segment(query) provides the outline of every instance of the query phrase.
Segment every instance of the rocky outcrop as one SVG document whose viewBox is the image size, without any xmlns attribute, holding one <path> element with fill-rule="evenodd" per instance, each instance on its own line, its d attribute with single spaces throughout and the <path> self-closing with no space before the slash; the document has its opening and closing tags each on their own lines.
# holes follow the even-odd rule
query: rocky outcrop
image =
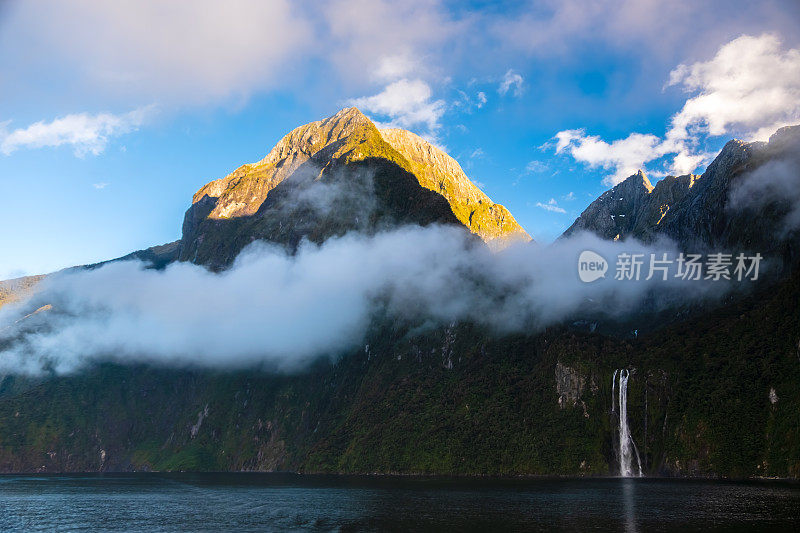
<svg viewBox="0 0 800 533">
<path fill-rule="evenodd" d="M 558 397 L 558 405 L 562 409 L 568 405 L 575 406 L 580 399 L 584 388 L 586 379 L 579 371 L 565 365 L 558 361 L 555 368 L 556 390 Z"/>
<path fill-rule="evenodd" d="M 583 393 L 586 386 L 587 378 L 580 370 L 562 364 L 561 361 L 557 361 L 555 369 L 556 391 L 558 395 L 558 404 L 560 409 L 564 409 L 569 406 L 574 407 L 580 405 L 585 419 L 590 417 L 586 403 L 582 398 Z M 591 385 L 592 391 L 595 392 L 596 386 L 592 380 Z"/>
</svg>

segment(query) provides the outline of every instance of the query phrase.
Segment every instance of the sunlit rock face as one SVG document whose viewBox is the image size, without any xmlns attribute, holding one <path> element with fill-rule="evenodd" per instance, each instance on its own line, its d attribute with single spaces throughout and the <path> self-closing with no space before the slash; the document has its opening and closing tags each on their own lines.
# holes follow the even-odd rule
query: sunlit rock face
<svg viewBox="0 0 800 533">
<path fill-rule="evenodd" d="M 412 171 L 423 187 L 439 193 L 445 197 L 459 221 L 485 241 L 499 247 L 515 241 L 531 241 L 530 237 L 504 206 L 495 203 L 468 178 L 456 160 L 437 147 L 411 132 L 400 129 L 380 129 L 383 138 L 409 162 Z"/>
<path fill-rule="evenodd" d="M 439 149 L 414 134 L 401 130 L 380 130 L 356 108 L 347 108 L 324 120 L 310 123 L 291 131 L 259 162 L 242 166 L 228 176 L 205 185 L 196 193 L 184 221 L 180 259 L 220 267 L 229 264 L 241 248 L 257 238 L 292 246 L 304 237 L 315 242 L 351 230 L 371 232 L 396 223 L 458 223 L 494 247 L 502 247 L 511 242 L 532 240 L 503 206 L 494 203 L 469 180 L 456 161 Z"/>
<path fill-rule="evenodd" d="M 22 300 L 31 294 L 35 287 L 44 276 L 31 276 L 13 279 L 4 281 L 0 281 L 0 307 Z"/>
</svg>

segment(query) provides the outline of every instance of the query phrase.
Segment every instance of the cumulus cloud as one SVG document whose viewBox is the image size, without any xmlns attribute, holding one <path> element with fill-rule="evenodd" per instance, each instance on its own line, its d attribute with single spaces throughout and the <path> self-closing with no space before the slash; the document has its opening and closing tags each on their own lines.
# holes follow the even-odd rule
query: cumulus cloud
<svg viewBox="0 0 800 533">
<path fill-rule="evenodd" d="M 350 88 L 374 79 L 375 72 L 384 69 L 393 74 L 404 71 L 403 62 L 427 63 L 443 77 L 465 66 L 478 75 L 490 74 L 495 65 L 517 60 L 521 54 L 571 59 L 588 45 L 631 52 L 632 41 L 650 58 L 679 52 L 679 57 L 694 57 L 694 51 L 744 32 L 761 32 L 765 27 L 796 31 L 797 8 L 793 0 L 729 1 L 723 10 L 715 2 L 640 0 L 545 0 L 516 3 L 500 9 L 490 6 L 472 6 L 467 10 L 441 0 L 333 0 L 328 2 L 235 0 L 221 4 L 212 0 L 124 0 L 113 2 L 93 0 L 27 2 L 11 0 L 3 12 L 1 38 L 0 72 L 20 72 L 20 79 L 39 89 L 43 73 L 61 88 L 85 94 L 90 98 L 112 95 L 130 107 L 145 102 L 196 104 L 242 97 L 302 80 L 310 72 L 336 75 Z M 0 90 L 19 91 L 7 81 L 0 78 Z M 697 28 L 702 26 L 704 39 L 696 39 Z M 398 61 L 379 64 L 390 56 Z"/>
<path fill-rule="evenodd" d="M 420 78 L 411 80 L 403 78 L 388 85 L 380 92 L 375 95 L 351 99 L 348 103 L 377 118 L 380 125 L 387 127 L 399 127 L 407 129 L 417 129 L 421 126 L 427 129 L 427 133 L 434 134 L 440 127 L 440 120 L 445 110 L 445 101 L 433 98 L 432 88 Z"/>
<path fill-rule="evenodd" d="M 536 205 L 538 207 L 544 209 L 548 211 L 553 212 L 564 214 L 566 213 L 566 210 L 558 206 L 557 201 L 552 197 L 547 203 L 537 202 Z"/>
<path fill-rule="evenodd" d="M 771 33 L 758 36 L 742 36 L 722 46 L 711 60 L 676 67 L 671 73 L 667 86 L 680 85 L 688 94 L 693 94 L 670 120 L 670 126 L 663 138 L 648 134 L 635 133 L 609 143 L 580 129 L 560 131 L 556 135 L 556 153 L 567 152 L 577 161 L 612 171 L 605 181 L 610 184 L 618 183 L 637 170 L 665 156 L 671 156 L 666 170 L 676 175 L 687 174 L 710 162 L 712 155 L 698 148 L 704 136 L 740 135 L 748 139 L 765 139 L 779 127 L 800 122 L 800 49 L 783 50 L 777 37 Z"/>
<path fill-rule="evenodd" d="M 105 148 L 111 138 L 136 130 L 153 111 L 153 107 L 143 107 L 124 114 L 117 115 L 108 113 L 103 113 L 92 115 L 85 113 L 67 115 L 48 122 L 40 121 L 23 128 L 10 131 L 0 128 L 0 150 L 3 154 L 8 155 L 21 148 L 29 149 L 67 145 L 73 148 L 76 156 L 82 157 L 87 154 L 99 155 Z"/>
<path fill-rule="evenodd" d="M 520 96 L 522 93 L 524 80 L 522 76 L 511 69 L 509 69 L 505 74 L 498 88 L 498 93 L 501 95 L 506 95 L 510 90 L 514 96 Z"/>
<path fill-rule="evenodd" d="M 459 227 L 404 227 L 368 237 L 354 232 L 318 245 L 303 243 L 294 256 L 279 248 L 256 242 L 244 250 L 230 270 L 217 274 L 190 263 L 174 263 L 162 271 L 148 270 L 139 262 L 117 262 L 92 270 L 74 270 L 47 277 L 31 300 L 0 308 L 0 373 L 72 372 L 97 361 L 225 368 L 261 366 L 291 370 L 318 356 L 334 357 L 361 344 L 375 312 L 412 324 L 442 325 L 465 319 L 500 332 L 532 331 L 580 312 L 599 312 L 612 316 L 630 311 L 648 298 L 648 305 L 663 305 L 671 298 L 705 297 L 713 284 L 675 280 L 623 281 L 608 279 L 588 285 L 579 281 L 576 268 L 579 252 L 590 248 L 613 262 L 618 252 L 651 253 L 674 252 L 672 245 L 662 244 L 656 251 L 634 242 L 608 242 L 586 233 L 562 240 L 546 248 L 530 245 L 515 246 L 495 255 Z M 47 304 L 53 308 L 25 318 L 31 311 Z"/>
<path fill-rule="evenodd" d="M 667 139 L 690 139 L 698 129 L 716 136 L 732 132 L 741 132 L 751 140 L 767 140 L 778 128 L 796 123 L 800 118 L 800 49 L 783 50 L 778 35 L 764 34 L 760 36 L 742 36 L 722 46 L 711 60 L 687 65 L 681 64 L 671 72 L 667 86 L 681 86 L 688 92 L 700 93 L 687 100 L 680 112 L 673 117 Z"/>
<path fill-rule="evenodd" d="M 644 167 L 644 163 L 665 155 L 663 143 L 661 139 L 655 135 L 634 133 L 626 138 L 607 143 L 598 136 L 586 135 L 585 130 L 566 130 L 556 133 L 556 153 L 568 152 L 573 158 L 587 164 L 591 167 L 600 167 L 614 172 L 606 178 L 606 182 L 612 185 L 620 182 L 638 170 Z"/>
</svg>

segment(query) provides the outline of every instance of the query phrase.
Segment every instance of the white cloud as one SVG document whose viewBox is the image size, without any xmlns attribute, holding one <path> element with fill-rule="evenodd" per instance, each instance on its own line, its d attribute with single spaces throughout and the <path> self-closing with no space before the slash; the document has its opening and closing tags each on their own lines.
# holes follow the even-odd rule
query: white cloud
<svg viewBox="0 0 800 533">
<path fill-rule="evenodd" d="M 612 184 L 619 183 L 639 169 L 644 168 L 645 162 L 664 155 L 661 139 L 655 135 L 634 133 L 625 138 L 608 143 L 604 141 L 598 136 L 587 136 L 583 130 L 566 130 L 556 133 L 556 153 L 567 151 L 574 159 L 585 163 L 592 167 L 601 167 L 605 169 L 611 169 L 615 172 L 606 179 L 607 183 Z"/>
<path fill-rule="evenodd" d="M 522 92 L 524 80 L 522 76 L 511 69 L 509 69 L 505 74 L 498 88 L 498 92 L 500 95 L 504 95 L 513 89 L 513 96 L 520 96 Z"/>
<path fill-rule="evenodd" d="M 306 16 L 297 13 L 301 10 L 288 0 L 237 0 L 221 3 L 214 0 L 124 0 L 109 2 L 98 0 L 78 0 L 67 2 L 22 2 L 9 12 L 10 18 L 4 28 L 7 34 L 3 44 L 6 61 L 0 61 L 4 68 L 15 65 L 33 72 L 66 70 L 77 78 L 83 90 L 116 94 L 136 100 L 181 103 L 204 103 L 211 100 L 243 96 L 284 81 L 287 72 L 280 68 L 284 63 L 307 53 L 313 42 L 311 24 Z"/>
<path fill-rule="evenodd" d="M 469 155 L 470 159 L 481 158 L 485 156 L 484 150 L 483 152 L 482 148 L 478 147 Z"/>
<path fill-rule="evenodd" d="M 745 35 L 722 46 L 712 60 L 687 65 L 681 64 L 671 72 L 668 86 L 680 85 L 688 92 L 700 93 L 686 101 L 681 111 L 672 118 L 672 126 L 666 138 L 681 140 L 693 137 L 697 128 L 717 137 L 730 132 L 741 132 L 752 139 L 765 140 L 780 127 L 796 123 L 800 120 L 800 49 L 782 50 L 779 38 L 773 34 L 765 34 L 757 37 Z"/>
<path fill-rule="evenodd" d="M 486 94 L 482 91 L 472 96 L 463 90 L 460 89 L 456 90 L 457 96 L 448 103 L 450 108 L 469 114 L 473 113 L 474 111 L 482 108 L 486 104 L 487 100 Z M 444 80 L 445 86 L 450 80 Z"/>
<path fill-rule="evenodd" d="M 557 201 L 552 197 L 547 203 L 537 202 L 536 206 L 549 211 L 564 214 L 566 213 L 566 210 L 558 206 Z"/>
<path fill-rule="evenodd" d="M 107 182 L 101 182 L 97 183 L 94 183 L 93 186 L 96 189 L 101 190 L 105 188 L 109 185 Z"/>
<path fill-rule="evenodd" d="M 374 74 L 376 79 L 383 81 L 391 81 L 408 76 L 418 69 L 417 63 L 407 54 L 397 54 L 397 55 L 383 56 L 379 61 L 378 67 Z"/>
<path fill-rule="evenodd" d="M 779 40 L 773 34 L 765 34 L 758 37 L 742 36 L 722 46 L 711 60 L 677 67 L 671 71 L 667 86 L 680 85 L 693 96 L 687 99 L 681 110 L 670 119 L 670 127 L 663 138 L 650 134 L 631 133 L 628 137 L 609 143 L 580 129 L 559 131 L 556 135 L 556 153 L 567 152 L 575 159 L 590 166 L 614 170 L 605 180 L 610 184 L 616 184 L 648 163 L 670 154 L 669 172 L 679 175 L 689 173 L 710 162 L 712 155 L 697 148 L 704 136 L 741 135 L 748 139 L 765 139 L 779 127 L 800 122 L 800 48 L 782 51 Z"/>
<path fill-rule="evenodd" d="M 448 44 L 456 41 L 466 29 L 465 25 L 458 23 L 440 0 L 405 0 L 401 2 L 390 0 L 333 0 L 325 3 L 310 3 L 302 8 L 308 13 L 321 13 L 323 17 L 315 41 L 325 43 L 322 53 L 325 60 L 335 65 L 340 73 L 350 82 L 374 78 L 376 64 L 379 70 L 384 57 L 403 57 L 413 63 L 416 76 L 420 75 L 419 69 L 424 68 L 423 63 L 436 65 L 448 49 Z M 409 71 L 397 77 L 412 77 Z"/>
<path fill-rule="evenodd" d="M 434 100 L 432 90 L 427 83 L 419 79 L 410 80 L 404 78 L 388 85 L 376 95 L 351 99 L 348 103 L 357 107 L 364 112 L 379 117 L 378 122 L 383 126 L 411 129 L 426 126 L 428 134 L 434 134 L 440 127 L 439 121 L 445 110 L 445 104 L 443 100 Z M 380 119 L 388 119 L 387 123 Z"/>
<path fill-rule="evenodd" d="M 727 41 L 744 33 L 760 33 L 769 28 L 780 30 L 786 35 L 797 31 L 798 6 L 796 0 L 763 0 L 756 2 L 745 0 L 710 1 L 684 0 L 537 0 L 523 5 L 529 8 L 507 10 L 488 20 L 481 20 L 487 33 L 491 34 L 507 48 L 538 56 L 564 58 L 570 62 L 577 51 L 600 48 L 622 51 L 628 56 L 640 53 L 652 62 L 674 57 L 690 57 L 700 53 L 707 53 L 709 46 Z M 702 29 L 702 38 L 698 38 L 698 28 Z"/>
<path fill-rule="evenodd" d="M 498 65 L 513 64 L 522 54 L 571 59 L 587 46 L 622 50 L 663 60 L 663 56 L 694 57 L 693 52 L 745 32 L 762 32 L 765 28 L 796 29 L 796 0 L 729 1 L 729 9 L 719 9 L 718 3 L 692 0 L 539 0 L 496 10 L 490 6 L 462 9 L 442 0 L 333 0 L 322 3 L 305 0 L 233 0 L 223 3 L 212 0 L 117 0 L 51 0 L 43 2 L 10 2 L 0 21 L 0 72 L 16 73 L 14 81 L 0 80 L 0 90 L 12 93 L 41 88 L 43 72 L 61 91 L 132 107 L 145 102 L 193 104 L 243 98 L 263 90 L 291 87 L 311 76 L 336 77 L 356 95 L 382 71 L 386 76 L 434 78 L 418 73 L 410 75 L 412 64 L 425 63 L 439 80 L 465 67 L 475 76 L 487 76 Z M 698 26 L 703 28 L 703 39 L 696 39 Z"/>
<path fill-rule="evenodd" d="M 576 196 L 575 196 L 574 192 L 570 191 L 570 192 L 562 197 L 563 200 L 566 201 L 571 201 L 575 200 Z"/>
<path fill-rule="evenodd" d="M 105 113 L 93 115 L 85 113 L 67 115 L 48 122 L 42 121 L 9 132 L 0 127 L 0 152 L 7 155 L 21 148 L 30 148 L 56 147 L 67 145 L 73 147 L 76 156 L 81 157 L 87 154 L 99 155 L 104 149 L 111 138 L 134 131 L 143 123 L 153 108 L 148 106 L 120 115 Z"/>
</svg>

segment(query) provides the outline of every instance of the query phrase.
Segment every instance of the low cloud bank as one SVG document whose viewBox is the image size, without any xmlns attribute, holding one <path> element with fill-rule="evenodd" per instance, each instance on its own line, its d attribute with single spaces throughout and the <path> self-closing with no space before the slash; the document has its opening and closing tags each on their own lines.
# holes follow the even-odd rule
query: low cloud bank
<svg viewBox="0 0 800 533">
<path fill-rule="evenodd" d="M 771 204 L 775 204 L 779 207 L 776 212 L 784 215 L 778 232 L 782 238 L 787 234 L 800 229 L 800 158 L 785 158 L 768 162 L 753 171 L 746 173 L 732 189 L 730 195 L 730 207 L 737 210 L 746 209 L 757 211 L 762 210 Z"/>
<path fill-rule="evenodd" d="M 585 233 L 549 246 L 521 245 L 494 254 L 459 228 L 435 226 L 424 228 L 413 226 L 368 236 L 354 232 L 318 245 L 303 243 L 294 255 L 262 242 L 253 243 L 240 254 L 232 268 L 218 275 L 190 263 L 176 263 L 159 272 L 137 261 L 112 263 L 97 269 L 66 272 L 45 279 L 39 291 L 25 302 L 0 309 L 0 373 L 70 373 L 98 361 L 220 368 L 240 368 L 256 366 L 293 370 L 320 356 L 334 357 L 362 343 L 372 317 L 380 310 L 408 323 L 435 325 L 468 320 L 500 332 L 532 331 L 574 315 L 588 305 L 615 317 L 643 304 L 662 305 L 678 299 L 682 301 L 721 292 L 724 284 L 700 281 L 660 280 L 659 275 L 647 282 L 645 268 L 639 281 L 613 280 L 617 253 L 678 253 L 668 242 L 649 249 L 635 242 L 607 242 Z M 588 248 L 609 260 L 607 278 L 585 284 L 578 279 L 577 264 L 579 254 Z M 53 305 L 49 311 L 24 317 L 43 305 Z"/>
</svg>

